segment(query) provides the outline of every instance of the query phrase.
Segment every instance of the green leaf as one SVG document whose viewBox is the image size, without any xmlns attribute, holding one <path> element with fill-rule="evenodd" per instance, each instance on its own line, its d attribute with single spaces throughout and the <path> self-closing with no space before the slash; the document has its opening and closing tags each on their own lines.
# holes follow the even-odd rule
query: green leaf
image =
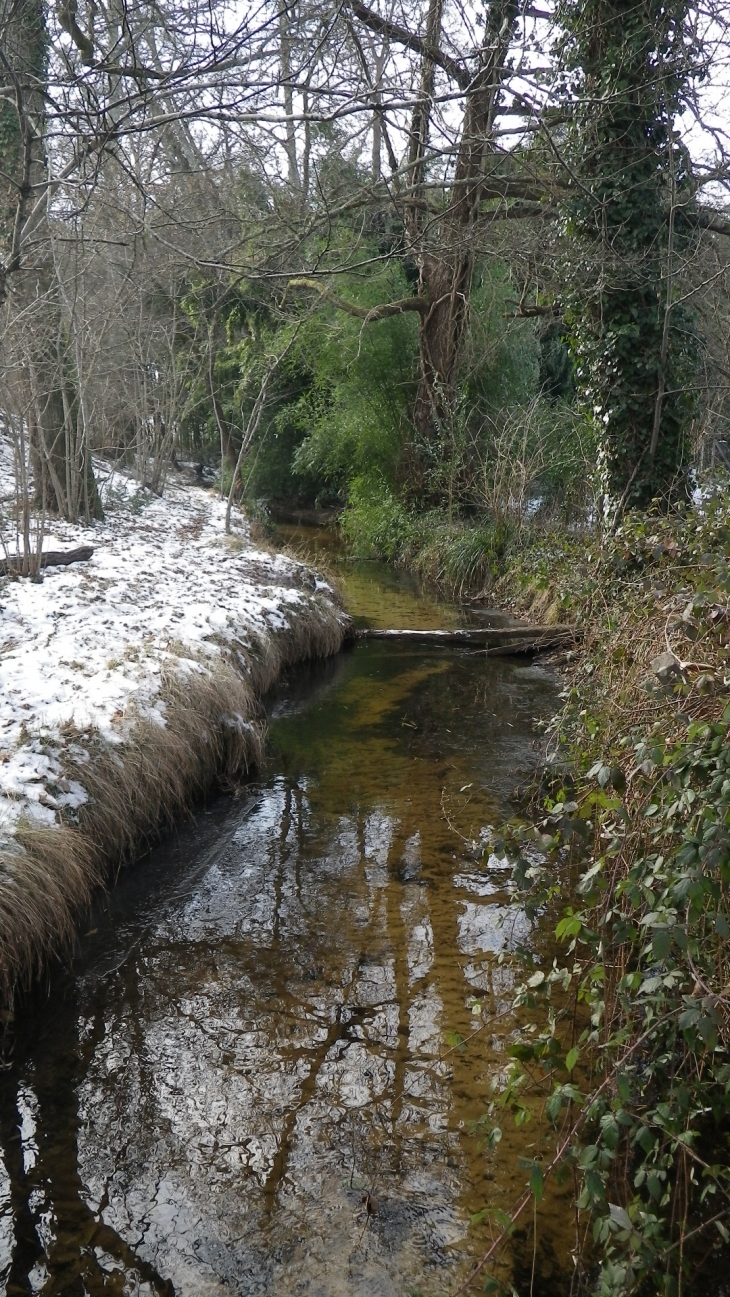
<svg viewBox="0 0 730 1297">
<path fill-rule="evenodd" d="M 448 1032 L 445 1036 L 446 1043 L 451 1048 L 456 1048 L 462 1051 L 465 1047 L 464 1036 L 457 1032 Z"/>
<path fill-rule="evenodd" d="M 488 1294 L 501 1294 L 504 1290 L 501 1283 L 495 1278 L 491 1276 L 488 1276 L 483 1285 L 483 1291 Z"/>
<path fill-rule="evenodd" d="M 621 1229 L 631 1231 L 632 1229 L 632 1222 L 625 1208 L 617 1204 L 609 1203 L 609 1211 L 611 1220 Z"/>
<path fill-rule="evenodd" d="M 576 1047 L 571 1048 L 566 1056 L 565 1065 L 567 1071 L 571 1073 L 579 1058 L 579 1049 Z"/>
<path fill-rule="evenodd" d="M 581 916 L 577 916 L 570 913 L 558 922 L 555 931 L 556 938 L 560 940 L 566 937 L 576 936 L 580 933 L 582 925 L 582 920 Z"/>
<path fill-rule="evenodd" d="M 534 1163 L 531 1172 L 529 1184 L 530 1190 L 538 1204 L 542 1199 L 544 1191 L 544 1180 L 542 1168 L 538 1163 Z"/>
<path fill-rule="evenodd" d="M 617 1087 L 620 1099 L 625 1106 L 630 1101 L 631 1090 L 630 1081 L 624 1073 L 617 1074 Z"/>
<path fill-rule="evenodd" d="M 590 1200 L 601 1203 L 605 1201 L 605 1188 L 603 1179 L 597 1171 L 593 1170 L 588 1170 L 585 1175 L 584 1185 Z"/>
<path fill-rule="evenodd" d="M 717 1042 L 717 1025 L 710 1016 L 702 1015 L 697 1024 L 697 1031 L 704 1042 L 709 1049 L 714 1049 Z"/>
<path fill-rule="evenodd" d="M 671 932 L 665 928 L 656 928 L 653 933 L 652 940 L 652 949 L 654 958 L 659 961 L 664 960 L 671 950 L 672 940 Z"/>
</svg>

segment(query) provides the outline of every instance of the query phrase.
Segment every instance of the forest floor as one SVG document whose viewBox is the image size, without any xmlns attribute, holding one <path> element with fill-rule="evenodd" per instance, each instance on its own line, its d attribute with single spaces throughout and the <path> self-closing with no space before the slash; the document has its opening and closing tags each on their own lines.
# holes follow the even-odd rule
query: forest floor
<svg viewBox="0 0 730 1297">
<path fill-rule="evenodd" d="M 131 476 L 98 465 L 105 519 L 83 527 L 53 521 L 43 538 L 44 552 L 93 545 L 91 560 L 66 567 L 46 567 L 40 580 L 11 576 L 0 579 L 0 981 L 7 990 L 19 974 L 37 969 L 47 948 L 69 938 L 73 916 L 109 863 L 131 854 L 223 771 L 233 777 L 259 757 L 261 740 L 257 701 L 286 665 L 306 657 L 327 655 L 339 649 L 348 623 L 331 588 L 304 564 L 254 545 L 244 516 L 234 510 L 234 534 L 225 535 L 225 501 L 176 474 L 160 498 L 140 488 Z M 6 444 L 0 456 L 0 534 L 6 557 L 18 552 L 11 452 Z"/>
</svg>

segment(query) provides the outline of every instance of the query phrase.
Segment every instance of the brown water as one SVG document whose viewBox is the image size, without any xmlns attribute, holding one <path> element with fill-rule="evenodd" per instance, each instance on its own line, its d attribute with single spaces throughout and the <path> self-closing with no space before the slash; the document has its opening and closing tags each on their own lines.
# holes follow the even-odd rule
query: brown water
<svg viewBox="0 0 730 1297">
<path fill-rule="evenodd" d="M 234 798 L 223 799 L 129 872 L 94 916 L 72 966 L 38 990 L 6 1033 L 4 1070 L 0 1074 L 0 1283 L 7 1294 L 274 1294 L 278 1297 L 412 1297 L 451 1293 L 488 1240 L 488 1225 L 470 1225 L 470 1216 L 485 1205 L 507 1207 L 526 1181 L 515 1157 L 529 1147 L 524 1129 L 505 1137 L 498 1163 L 481 1149 L 470 1125 L 484 1110 L 489 1081 L 505 1064 L 504 1049 L 515 1026 L 508 1009 L 518 947 L 539 951 L 542 940 L 507 896 L 499 869 L 484 870 L 480 842 L 486 826 L 509 809 L 509 794 L 535 763 L 534 719 L 554 707 L 557 681 L 536 662 L 487 659 L 483 653 L 366 641 L 332 661 L 301 670 L 273 697 L 266 767 Z M 379 568 L 348 565 L 342 571 L 354 613 L 383 625 L 458 625 L 463 616 Z M 562 1294 L 560 1202 L 546 1205 L 532 1296 Z M 531 1292 L 532 1242 L 521 1234 L 513 1245 L 513 1278 L 519 1293 Z M 483 1027 L 466 1049 L 453 1048 L 454 1033 L 465 1035 Z"/>
</svg>

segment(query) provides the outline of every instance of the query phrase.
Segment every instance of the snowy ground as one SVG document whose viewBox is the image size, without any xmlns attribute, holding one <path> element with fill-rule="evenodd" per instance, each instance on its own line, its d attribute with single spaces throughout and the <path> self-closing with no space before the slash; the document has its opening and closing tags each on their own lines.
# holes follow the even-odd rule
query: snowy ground
<svg viewBox="0 0 730 1297">
<path fill-rule="evenodd" d="M 165 724 L 159 696 L 162 673 L 177 665 L 245 653 L 246 644 L 285 631 L 289 622 L 315 594 L 325 598 L 329 590 L 306 569 L 284 557 L 254 549 L 243 517 L 234 518 L 235 536 L 224 536 L 225 506 L 214 493 L 177 480 L 168 484 L 163 499 L 143 493 L 127 475 L 102 471 L 105 521 L 85 527 L 53 523 L 43 541 L 44 550 L 68 549 L 83 543 L 95 546 L 92 560 L 66 568 L 47 568 L 39 584 L 26 579 L 0 579 L 0 846 L 23 816 L 49 825 L 57 822 L 62 807 L 75 808 L 87 798 L 82 786 L 63 779 L 64 746 L 78 741 L 78 730 L 96 730 L 109 740 L 118 742 L 134 717 L 143 714 Z M 15 535 L 9 507 L 14 493 L 7 448 L 0 445 L 0 520 L 4 545 L 15 552 Z"/>
</svg>

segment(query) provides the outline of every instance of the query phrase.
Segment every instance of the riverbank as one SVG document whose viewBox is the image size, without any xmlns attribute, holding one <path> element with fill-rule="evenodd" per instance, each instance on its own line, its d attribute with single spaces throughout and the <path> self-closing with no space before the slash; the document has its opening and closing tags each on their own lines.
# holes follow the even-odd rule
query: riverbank
<svg viewBox="0 0 730 1297">
<path fill-rule="evenodd" d="M 513 1046 L 513 1066 L 490 1113 L 496 1125 L 526 1109 L 534 1114 L 528 1186 L 504 1234 L 526 1210 L 538 1212 L 546 1176 L 561 1175 L 573 1182 L 575 1293 L 716 1293 L 718 1266 L 726 1266 L 730 1234 L 730 614 L 730 507 L 725 490 L 707 490 L 695 504 L 670 514 L 629 515 L 612 538 L 561 537 L 523 547 L 495 589 L 517 611 L 535 616 L 552 607 L 582 626 L 582 648 L 563 659 L 564 706 L 549 728 L 549 759 L 527 821 L 507 824 L 492 849 L 512 862 L 515 893 L 532 913 L 552 914 L 559 953 L 527 978 L 515 1001 L 529 1011 L 531 1026 Z"/>
<path fill-rule="evenodd" d="M 706 483 L 693 502 L 670 512 L 631 513 L 612 536 L 529 523 L 497 534 L 463 520 L 415 518 L 394 503 L 364 507 L 349 522 L 353 542 L 437 579 L 440 585 L 536 621 L 575 623 L 581 646 L 560 655 L 564 703 L 547 730 L 548 759 L 523 820 L 510 821 L 494 838 L 490 858 L 512 863 L 514 897 L 530 915 L 550 916 L 558 943 L 556 957 L 531 970 L 515 998 L 515 1010 L 528 1013 L 529 1026 L 512 1045 L 500 1095 L 485 1099 L 485 1124 L 496 1149 L 503 1127 L 531 1119 L 526 1185 L 474 1275 L 479 1283 L 528 1214 L 541 1237 L 540 1209 L 546 1177 L 572 1182 L 574 1276 L 570 1292 L 622 1297 L 649 1289 L 668 1297 L 717 1293 L 716 1274 L 730 1254 L 730 507 L 725 483 Z"/>
<path fill-rule="evenodd" d="M 331 587 L 300 562 L 256 548 L 243 515 L 236 515 L 233 535 L 224 532 L 225 504 L 210 492 L 188 485 L 182 476 L 170 481 L 162 499 L 141 490 L 129 476 L 103 472 L 104 521 L 83 527 L 54 523 L 43 541 L 44 552 L 91 545 L 93 557 L 70 567 L 47 567 L 40 582 L 6 576 L 0 588 L 0 997 L 37 973 L 49 954 L 66 948 L 94 888 L 158 835 L 219 779 L 237 780 L 260 756 L 263 733 L 257 701 L 287 666 L 304 659 L 332 654 L 340 648 L 348 622 Z M 8 463 L 0 486 L 6 520 L 11 514 L 13 485 Z M 5 546 L 15 552 L 6 527 Z"/>
</svg>

